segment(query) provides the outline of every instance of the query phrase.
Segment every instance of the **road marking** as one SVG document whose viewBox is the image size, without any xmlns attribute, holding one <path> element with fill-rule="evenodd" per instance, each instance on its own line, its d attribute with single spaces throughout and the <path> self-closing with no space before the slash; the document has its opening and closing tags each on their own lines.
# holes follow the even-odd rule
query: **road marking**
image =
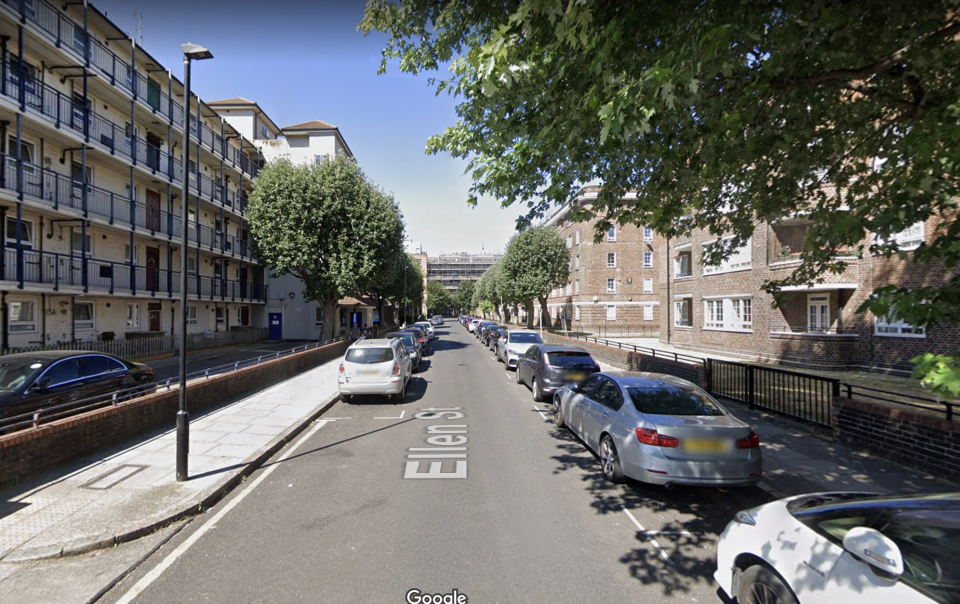
<svg viewBox="0 0 960 604">
<path fill-rule="evenodd" d="M 401 412 L 400 416 L 394 417 L 374 417 L 374 419 L 401 419 L 403 418 L 405 414 L 405 410 Z"/>
<path fill-rule="evenodd" d="M 544 420 L 545 421 L 549 422 L 550 420 L 538 406 L 534 405 L 533 407 L 541 416 Z"/>
<path fill-rule="evenodd" d="M 622 508 L 637 527 L 644 535 L 648 542 L 652 544 L 659 555 L 668 565 L 675 566 L 675 565 L 669 556 L 654 538 L 650 536 L 650 534 L 624 505 Z"/>
<path fill-rule="evenodd" d="M 218 512 L 193 534 L 189 537 L 159 564 L 136 583 L 116 604 L 129 604 L 158 578 L 180 557 L 191 547 L 209 530 L 215 527 L 219 521 L 248 495 L 280 465 L 276 463 L 268 468 L 250 484 L 248 488 L 226 504 L 223 509 Z M 302 444 L 312 436 L 330 420 L 325 419 L 316 421 L 314 426 L 277 460 L 282 462 L 292 455 Z"/>
<path fill-rule="evenodd" d="M 698 537 L 702 534 L 688 531 L 646 531 L 647 536 L 673 536 L 694 537 Z"/>
<path fill-rule="evenodd" d="M 347 417 L 334 417 L 332 418 L 326 418 L 322 421 L 326 421 L 345 420 L 349 420 L 353 418 Z"/>
</svg>

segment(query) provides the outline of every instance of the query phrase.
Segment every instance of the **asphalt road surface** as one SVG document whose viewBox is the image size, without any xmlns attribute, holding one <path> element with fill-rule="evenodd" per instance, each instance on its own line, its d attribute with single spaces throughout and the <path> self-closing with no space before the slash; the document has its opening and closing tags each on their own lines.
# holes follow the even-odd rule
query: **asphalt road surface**
<svg viewBox="0 0 960 604">
<path fill-rule="evenodd" d="M 466 597 L 452 602 L 721 602 L 713 579 L 716 537 L 737 510 L 770 500 L 760 489 L 667 489 L 635 483 L 614 486 L 602 479 L 597 458 L 569 433 L 554 427 L 550 405 L 534 403 L 527 389 L 455 321 L 436 330 L 440 338 L 400 404 L 373 397 L 337 405 L 220 504 L 177 535 L 102 600 L 109 603 L 228 602 L 417 602 L 415 590 L 422 594 L 460 594 Z M 445 477 L 420 477 L 433 471 Z"/>
</svg>

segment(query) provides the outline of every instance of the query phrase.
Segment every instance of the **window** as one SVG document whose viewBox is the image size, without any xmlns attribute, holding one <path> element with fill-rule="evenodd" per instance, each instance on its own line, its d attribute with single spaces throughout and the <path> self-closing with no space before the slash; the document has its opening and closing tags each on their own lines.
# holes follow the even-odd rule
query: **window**
<svg viewBox="0 0 960 604">
<path fill-rule="evenodd" d="M 572 268 L 572 259 L 568 259 L 567 268 L 568 272 L 571 272 Z"/>
<path fill-rule="evenodd" d="M 83 27 L 78 24 L 74 24 L 73 48 L 85 58 L 87 55 L 89 42 L 87 33 L 84 31 Z"/>
<path fill-rule="evenodd" d="M 20 241 L 24 249 L 33 249 L 34 241 L 34 225 L 32 221 L 20 220 Z M 5 239 L 5 243 L 6 247 L 17 247 L 17 221 L 15 217 L 8 216 L 6 220 Z"/>
<path fill-rule="evenodd" d="M 611 242 L 615 242 L 616 240 L 616 227 L 615 225 L 610 227 L 607 233 L 607 241 Z"/>
<path fill-rule="evenodd" d="M 680 327 L 692 327 L 691 306 L 691 300 L 688 298 L 675 301 L 675 310 L 674 325 Z"/>
<path fill-rule="evenodd" d="M 95 325 L 94 318 L 94 303 L 90 302 L 75 302 L 73 314 L 74 322 L 74 328 L 77 330 L 93 330 Z"/>
<path fill-rule="evenodd" d="M 574 293 L 578 295 L 580 294 L 580 283 L 579 279 L 575 281 L 574 289 Z"/>
<path fill-rule="evenodd" d="M 73 357 L 59 361 L 50 366 L 42 375 L 40 379 L 49 380 L 48 387 L 54 387 L 76 380 L 80 378 L 79 363 L 77 358 Z"/>
<path fill-rule="evenodd" d="M 187 273 L 196 275 L 196 257 L 191 255 L 187 257 Z"/>
<path fill-rule="evenodd" d="M 197 306 L 193 305 L 187 305 L 187 325 L 198 325 L 197 310 Z"/>
<path fill-rule="evenodd" d="M 606 288 L 607 293 L 616 293 L 616 279 L 610 278 L 611 279 L 607 279 L 607 283 Z"/>
<path fill-rule="evenodd" d="M 126 367 L 118 361 L 108 357 L 98 355 L 94 356 L 82 356 L 77 359 L 79 366 L 79 376 L 84 377 L 98 376 L 109 373 L 116 372 L 125 371 Z"/>
<path fill-rule="evenodd" d="M 704 275 L 723 273 L 750 269 L 752 265 L 752 239 L 749 239 L 744 246 L 732 252 L 729 257 L 718 266 L 713 266 L 704 264 L 703 269 Z"/>
<path fill-rule="evenodd" d="M 223 325 L 225 322 L 225 308 L 221 307 L 217 307 L 215 310 L 215 319 L 217 325 Z"/>
<path fill-rule="evenodd" d="M 690 277 L 692 274 L 692 256 L 691 251 L 685 250 L 678 253 L 674 260 L 674 278 Z"/>
<path fill-rule="evenodd" d="M 126 327 L 131 328 L 139 328 L 140 324 L 140 305 L 137 303 L 127 303 Z"/>
<path fill-rule="evenodd" d="M 161 101 L 161 91 L 160 84 L 152 78 L 148 78 L 147 87 L 147 104 L 156 111 L 160 111 Z M 195 123 L 195 120 L 190 120 L 194 123 Z"/>
<path fill-rule="evenodd" d="M 653 242 L 653 229 L 649 226 L 645 226 L 644 231 L 643 238 L 645 242 Z"/>
<path fill-rule="evenodd" d="M 574 310 L 574 318 L 576 321 L 580 321 L 580 307 L 575 305 Z"/>
<path fill-rule="evenodd" d="M 128 243 L 124 245 L 124 262 L 128 264 L 132 264 L 136 265 L 138 257 L 137 248 L 136 244 L 132 246 Z"/>
<path fill-rule="evenodd" d="M 328 154 L 319 154 L 314 156 L 314 161 L 315 165 L 320 165 L 325 161 L 330 159 L 330 155 Z"/>
<path fill-rule="evenodd" d="M 575 257 L 575 261 L 574 265 L 576 270 L 579 270 L 581 266 L 580 263 L 580 256 L 578 253 Z"/>
<path fill-rule="evenodd" d="M 36 95 L 37 71 L 36 67 L 24 60 L 22 68 L 24 88 L 27 95 Z M 11 55 L 8 60 L 8 81 L 15 90 L 19 90 L 21 70 L 19 59 L 16 55 Z"/>
<path fill-rule="evenodd" d="M 572 285 L 569 281 L 566 285 L 566 295 L 571 295 L 572 291 Z"/>
<path fill-rule="evenodd" d="M 891 312 L 886 317 L 875 317 L 875 334 L 883 336 L 898 336 L 921 337 L 925 337 L 925 328 L 914 326 L 896 317 L 895 310 L 891 308 Z"/>
<path fill-rule="evenodd" d="M 925 223 L 920 221 L 893 236 L 888 240 L 882 242 L 885 243 L 896 243 L 898 247 L 901 251 L 908 251 L 917 249 L 925 241 Z"/>
<path fill-rule="evenodd" d="M 575 234 L 575 242 L 576 246 L 581 244 L 580 235 L 580 229 L 576 229 Z"/>
<path fill-rule="evenodd" d="M 643 268 L 653 268 L 653 252 L 648 251 L 643 253 Z"/>
<path fill-rule="evenodd" d="M 323 324 L 324 313 L 323 308 L 320 306 L 315 307 L 314 320 L 314 325 L 317 327 L 321 327 Z"/>
<path fill-rule="evenodd" d="M 607 268 L 616 268 L 616 252 L 607 252 Z"/>
<path fill-rule="evenodd" d="M 35 145 L 31 142 L 21 139 L 19 147 L 20 151 L 20 159 L 24 166 L 24 172 L 31 175 L 35 173 Z M 12 166 L 16 167 L 16 154 L 17 144 L 15 136 L 10 136 L 5 149 Z"/>
<path fill-rule="evenodd" d="M 269 138 L 269 134 L 267 129 L 265 125 L 261 125 L 260 128 L 261 133 L 264 138 Z"/>
<path fill-rule="evenodd" d="M 735 329 L 752 330 L 752 298 L 738 298 L 729 300 L 732 312 L 730 326 Z"/>
<path fill-rule="evenodd" d="M 80 256 L 86 255 L 90 256 L 92 252 L 92 236 L 89 234 L 84 235 L 84 233 L 80 231 L 72 231 L 71 236 L 71 251 L 73 255 Z"/>
<path fill-rule="evenodd" d="M 196 211 L 193 209 L 189 209 L 188 207 L 188 223 L 193 224 L 197 223 L 196 222 Z"/>
<path fill-rule="evenodd" d="M 566 246 L 567 248 L 571 248 L 573 244 L 573 237 L 570 233 L 566 237 Z"/>
<path fill-rule="evenodd" d="M 8 328 L 11 333 L 21 332 L 33 332 L 37 330 L 36 316 L 35 311 L 35 303 L 32 301 L 23 301 L 15 300 L 10 302 L 8 312 Z"/>
<path fill-rule="evenodd" d="M 606 305 L 606 321 L 612 321 L 616 320 L 616 305 Z"/>
<path fill-rule="evenodd" d="M 643 305 L 643 321 L 653 321 L 653 305 Z"/>
<path fill-rule="evenodd" d="M 643 278 L 643 293 L 648 294 L 653 294 L 653 278 Z"/>
<path fill-rule="evenodd" d="M 714 300 L 704 300 L 704 328 L 722 329 L 724 327 L 723 304 L 723 299 L 718 299 Z"/>
<path fill-rule="evenodd" d="M 825 332 L 829 331 L 831 322 L 830 317 L 830 303 L 829 294 L 808 295 L 808 331 L 813 332 Z"/>
</svg>

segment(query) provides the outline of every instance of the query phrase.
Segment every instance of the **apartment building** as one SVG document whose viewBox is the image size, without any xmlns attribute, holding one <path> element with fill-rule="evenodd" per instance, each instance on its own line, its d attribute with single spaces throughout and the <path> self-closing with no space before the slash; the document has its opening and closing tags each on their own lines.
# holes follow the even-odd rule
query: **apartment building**
<svg viewBox="0 0 960 604">
<path fill-rule="evenodd" d="M 0 296 L 2 300 L 2 348 L 178 332 L 181 257 L 186 252 L 188 268 L 188 332 L 219 331 L 262 325 L 266 290 L 262 268 L 252 256 L 244 211 L 257 169 L 257 148 L 207 104 L 192 102 L 191 143 L 186 167 L 181 160 L 185 86 L 105 16 L 90 4 L 3 0 L 0 4 L 0 132 L 3 169 L 0 173 L 0 218 L 4 247 L 0 260 Z M 181 211 L 185 202 L 188 210 L 188 249 L 181 244 Z M 190 186 L 187 200 L 180 195 L 184 173 Z"/>
<path fill-rule="evenodd" d="M 842 274 L 824 275 L 824 283 L 787 287 L 775 297 L 762 291 L 763 282 L 786 277 L 798 265 L 809 221 L 801 216 L 756 226 L 751 241 L 719 266 L 703 266 L 703 251 L 717 239 L 703 232 L 668 242 L 665 254 L 669 259 L 660 268 L 662 307 L 666 310 L 659 339 L 681 347 L 800 366 L 839 369 L 860 367 L 894 371 L 909 370 L 909 359 L 925 351 L 952 354 L 960 343 L 960 329 L 953 325 L 942 325 L 928 331 L 896 320 L 856 311 L 875 288 L 888 284 L 909 285 L 944 283 L 949 273 L 941 266 L 912 264 L 908 254 L 934 236 L 935 220 L 917 224 L 895 236 L 899 246 L 909 252 L 905 259 L 866 255 L 858 258 L 853 250 L 843 257 L 850 264 Z"/>
<path fill-rule="evenodd" d="M 651 228 L 632 225 L 610 227 L 598 243 L 594 242 L 596 220 L 577 222 L 568 219 L 569 205 L 552 216 L 545 224 L 555 227 L 563 238 L 570 254 L 568 281 L 551 291 L 547 305 L 551 315 L 542 323 L 560 329 L 611 335 L 656 335 L 660 325 L 660 277 L 662 240 Z M 589 206 L 597 197 L 599 187 L 584 187 L 573 202 L 576 206 Z M 534 304 L 535 323 L 539 323 L 540 304 Z M 623 199 L 626 204 L 635 198 L 635 194 L 629 192 Z"/>
<path fill-rule="evenodd" d="M 487 270 L 503 258 L 503 253 L 490 253 L 470 254 L 462 251 L 461 253 L 442 253 L 437 256 L 428 257 L 426 263 L 426 275 L 427 281 L 440 281 L 444 287 L 452 296 L 457 290 L 462 281 L 478 281 Z"/>
</svg>

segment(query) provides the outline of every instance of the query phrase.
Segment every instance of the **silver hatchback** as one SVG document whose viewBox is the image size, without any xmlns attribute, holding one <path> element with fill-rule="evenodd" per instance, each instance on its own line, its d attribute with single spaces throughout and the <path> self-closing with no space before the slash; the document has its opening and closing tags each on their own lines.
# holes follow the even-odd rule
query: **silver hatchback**
<svg viewBox="0 0 960 604">
<path fill-rule="evenodd" d="M 754 486 L 762 475 L 762 457 L 758 436 L 749 425 L 736 418 L 704 391 L 686 380 L 663 374 L 617 371 L 592 374 L 580 383 L 561 388 L 554 396 L 556 425 L 567 427 L 579 436 L 587 446 L 600 456 L 603 475 L 612 482 L 622 482 L 625 476 L 643 482 L 665 485 L 736 486 Z"/>
<path fill-rule="evenodd" d="M 357 341 L 348 348 L 339 368 L 338 384 L 341 397 L 346 401 L 352 401 L 355 395 L 384 395 L 399 402 L 404 400 L 406 386 L 411 376 L 412 370 L 411 358 L 400 339 L 370 339 Z"/>
</svg>

